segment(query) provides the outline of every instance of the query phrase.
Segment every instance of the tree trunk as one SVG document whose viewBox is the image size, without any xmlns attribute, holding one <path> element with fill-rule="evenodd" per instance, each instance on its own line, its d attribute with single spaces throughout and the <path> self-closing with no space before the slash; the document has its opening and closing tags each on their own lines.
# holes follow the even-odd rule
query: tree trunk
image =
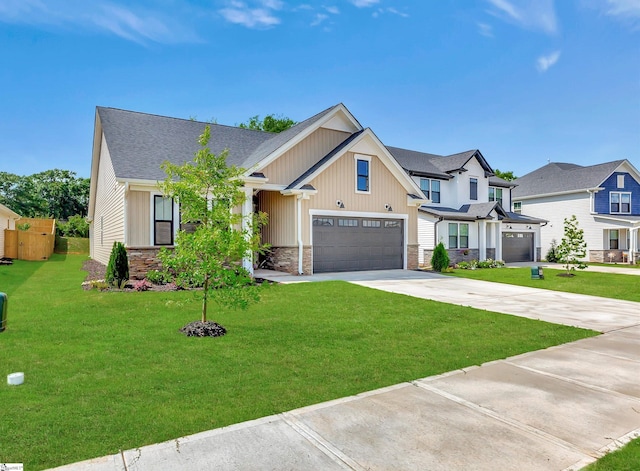
<svg viewBox="0 0 640 471">
<path fill-rule="evenodd" d="M 207 322 L 207 297 L 208 293 L 209 275 L 205 276 L 205 277 L 203 289 L 204 292 L 202 310 L 202 323 Z"/>
</svg>

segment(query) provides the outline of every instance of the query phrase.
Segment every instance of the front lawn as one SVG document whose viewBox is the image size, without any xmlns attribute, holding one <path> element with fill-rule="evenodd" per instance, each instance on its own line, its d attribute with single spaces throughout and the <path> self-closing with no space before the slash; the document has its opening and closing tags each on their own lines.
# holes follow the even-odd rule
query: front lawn
<svg viewBox="0 0 640 471">
<path fill-rule="evenodd" d="M 636 438 L 620 449 L 606 455 L 602 458 L 585 468 L 585 471 L 637 471 L 640 467 L 640 438 Z"/>
<path fill-rule="evenodd" d="M 519 268 L 502 268 L 469 270 L 463 269 L 457 269 L 452 272 L 454 276 L 508 284 L 538 288 L 617 299 L 640 302 L 640 276 L 626 275 L 576 270 L 576 276 L 570 278 L 558 276 L 563 270 L 544 268 L 544 280 L 531 280 L 531 267 L 521 267 Z"/>
<path fill-rule="evenodd" d="M 592 336 L 595 332 L 378 291 L 342 282 L 306 283 L 263 287 L 262 302 L 246 311 L 220 311 L 209 316 L 229 329 L 226 336 L 218 338 L 187 338 L 177 330 L 199 316 L 199 304 L 191 302 L 193 292 L 101 292 L 81 290 L 83 256 L 55 255 L 48 262 L 17 262 L 11 266 L 0 266 L 0 290 L 9 293 L 8 330 L 0 334 L 0 402 L 2 409 L 0 424 L 0 462 L 24 463 L 27 470 L 41 469 L 113 453 L 349 395 Z M 17 371 L 25 372 L 25 383 L 20 386 L 6 386 L 5 376 Z"/>
</svg>

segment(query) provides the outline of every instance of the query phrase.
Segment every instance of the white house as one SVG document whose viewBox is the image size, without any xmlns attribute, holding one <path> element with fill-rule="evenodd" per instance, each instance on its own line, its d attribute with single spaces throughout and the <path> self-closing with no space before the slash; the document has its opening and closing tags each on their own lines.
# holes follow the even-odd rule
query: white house
<svg viewBox="0 0 640 471">
<path fill-rule="evenodd" d="M 20 219 L 20 215 L 19 215 L 4 205 L 0 204 L 0 258 L 4 257 L 5 235 L 5 229 L 12 230 L 16 230 L 15 224 L 18 219 Z"/>
<path fill-rule="evenodd" d="M 425 195 L 431 202 L 420 207 L 418 222 L 419 264 L 428 264 L 435 246 L 441 241 L 446 247 L 451 261 L 496 259 L 511 262 L 540 260 L 540 226 L 546 220 L 509 212 L 513 184 L 495 176 L 494 171 L 478 149 L 447 156 L 430 154 L 392 147 L 388 147 L 390 151 L 421 188 Z"/>
<path fill-rule="evenodd" d="M 618 160 L 586 167 L 569 163 L 550 163 L 516 180 L 517 187 L 512 192 L 514 212 L 523 212 L 548 219 L 549 223 L 541 229 L 542 248 L 546 253 L 554 240 L 558 244 L 564 235 L 564 219 L 576 215 L 579 224 L 579 228 L 583 230 L 588 252 L 588 260 L 595 262 L 617 262 L 638 260 L 640 248 L 640 172 L 627 160 Z"/>
</svg>

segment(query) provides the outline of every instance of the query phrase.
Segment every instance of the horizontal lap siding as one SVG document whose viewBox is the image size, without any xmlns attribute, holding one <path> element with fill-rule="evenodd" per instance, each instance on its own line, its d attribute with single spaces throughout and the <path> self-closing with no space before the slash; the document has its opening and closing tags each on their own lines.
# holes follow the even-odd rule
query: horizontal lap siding
<svg viewBox="0 0 640 471">
<path fill-rule="evenodd" d="M 114 241 L 124 242 L 124 185 L 117 182 L 106 141 L 103 134 L 102 139 L 100 161 L 98 172 L 98 178 L 92 236 L 93 258 L 104 264 L 108 263 Z"/>
</svg>

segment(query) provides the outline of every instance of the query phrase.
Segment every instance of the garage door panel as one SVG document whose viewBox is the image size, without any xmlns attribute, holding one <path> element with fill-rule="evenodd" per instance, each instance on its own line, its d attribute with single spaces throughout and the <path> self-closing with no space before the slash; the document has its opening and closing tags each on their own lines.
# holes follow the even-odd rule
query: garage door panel
<svg viewBox="0 0 640 471">
<path fill-rule="evenodd" d="M 508 232 L 503 234 L 502 239 L 502 251 L 504 261 L 508 263 L 513 262 L 519 262 L 534 261 L 534 240 L 533 233 L 512 232 Z"/>
<path fill-rule="evenodd" d="M 333 217 L 334 225 L 318 225 L 323 221 L 327 221 L 327 217 L 318 216 L 313 218 L 313 244 L 314 272 L 347 271 L 382 269 L 401 269 L 404 265 L 404 254 L 403 221 L 395 220 L 360 218 L 351 217 L 347 218 L 341 218 Z M 392 221 L 386 225 L 385 221 Z"/>
</svg>

